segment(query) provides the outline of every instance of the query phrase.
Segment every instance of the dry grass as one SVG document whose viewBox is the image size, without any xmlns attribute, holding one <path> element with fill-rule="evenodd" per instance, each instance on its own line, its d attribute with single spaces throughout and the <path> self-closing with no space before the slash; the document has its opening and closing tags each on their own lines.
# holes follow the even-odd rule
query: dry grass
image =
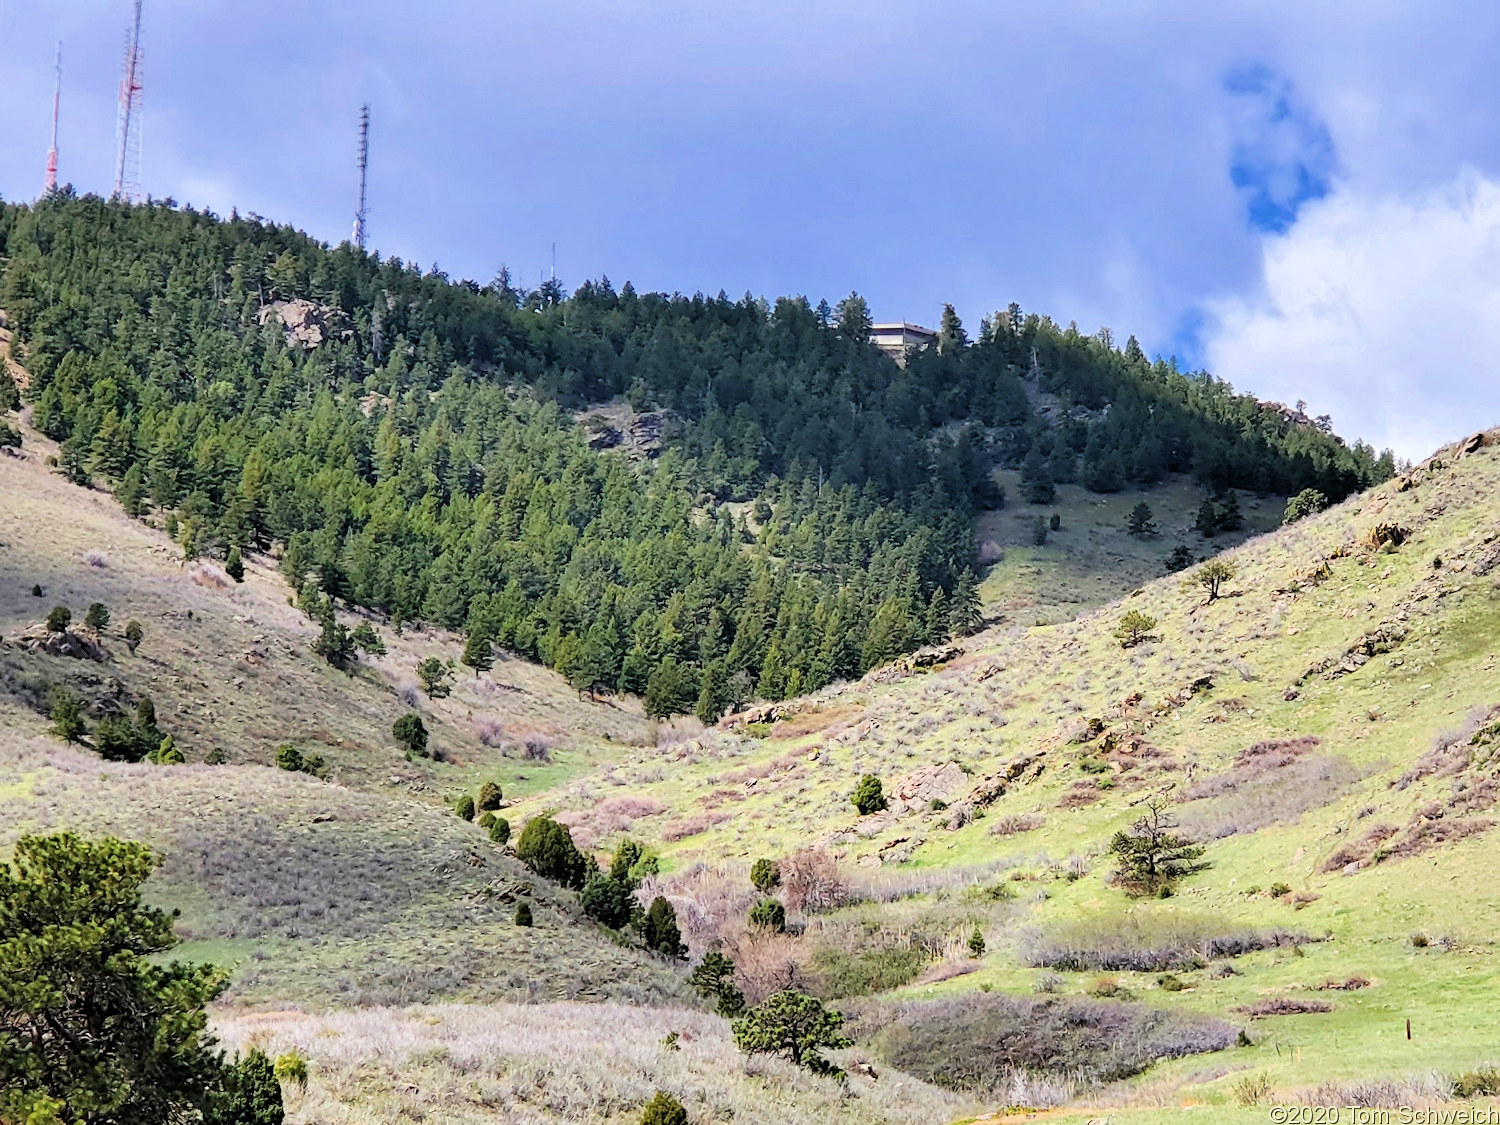
<svg viewBox="0 0 1500 1125">
<path fill-rule="evenodd" d="M 658 1090 L 671 1091 L 688 1108 L 691 1121 L 726 1121 L 754 1125 L 941 1125 L 978 1109 L 965 1098 L 902 1075 L 884 1073 L 874 1082 L 854 1075 L 846 1086 L 764 1057 L 749 1061 L 734 1048 L 727 1022 L 697 1010 L 560 1003 L 541 1005 L 446 1006 L 333 1012 L 314 1017 L 295 1012 L 248 1013 L 219 1011 L 215 1025 L 226 1042 L 237 1046 L 256 1042 L 272 1055 L 295 1048 L 310 1060 L 311 1079 L 306 1095 L 290 1099 L 288 1122 L 351 1125 L 399 1120 L 447 1122 L 462 1125 L 494 1122 L 614 1124 L 637 1121 L 643 1104 Z M 676 1050 L 663 1042 L 674 1031 Z"/>
</svg>

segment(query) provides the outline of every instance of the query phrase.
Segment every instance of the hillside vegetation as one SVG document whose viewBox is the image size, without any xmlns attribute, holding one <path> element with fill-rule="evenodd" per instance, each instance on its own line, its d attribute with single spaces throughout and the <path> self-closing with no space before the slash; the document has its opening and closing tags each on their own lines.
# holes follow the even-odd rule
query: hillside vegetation
<svg viewBox="0 0 1500 1125">
<path fill-rule="evenodd" d="M 406 621 L 427 620 L 544 662 L 581 687 L 639 693 L 655 715 L 695 712 L 708 721 L 756 696 L 784 699 L 869 670 L 905 650 L 973 629 L 978 617 L 972 516 L 1004 502 L 990 472 L 997 463 L 1021 470 L 1026 499 L 1044 505 L 1069 481 L 1103 494 L 1189 472 L 1213 490 L 1235 487 L 1285 495 L 1313 486 L 1334 499 L 1391 474 L 1391 460 L 1212 380 L 1148 361 L 1132 338 L 1124 348 L 1013 307 L 986 320 L 975 343 L 949 309 L 938 346 L 899 366 L 866 343 L 870 315 L 854 294 L 833 310 L 801 300 L 639 294 L 601 278 L 566 296 L 554 282 L 522 295 L 503 272 L 486 287 L 310 239 L 257 219 L 216 217 L 165 203 L 131 209 L 60 192 L 33 206 L 0 207 L 0 301 L 25 359 L 34 425 L 60 444 L 59 467 L 71 480 L 111 488 L 128 512 L 160 522 L 191 558 L 278 546 L 287 580 Z M 656 409 L 644 464 L 605 450 L 622 435 L 569 413 L 622 396 L 637 410 Z"/>
</svg>

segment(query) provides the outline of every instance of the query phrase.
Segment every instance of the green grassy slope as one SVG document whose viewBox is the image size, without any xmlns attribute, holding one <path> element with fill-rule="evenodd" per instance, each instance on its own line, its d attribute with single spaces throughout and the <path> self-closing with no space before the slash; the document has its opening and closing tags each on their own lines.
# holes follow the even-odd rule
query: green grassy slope
<svg viewBox="0 0 1500 1125">
<path fill-rule="evenodd" d="M 1239 571 L 1219 601 L 1168 577 L 1071 623 L 1035 629 L 1009 623 L 968 641 L 965 656 L 927 675 L 886 670 L 798 703 L 763 737 L 728 728 L 636 756 L 526 806 L 567 806 L 585 828 L 608 827 L 604 802 L 620 792 L 656 803 L 630 830 L 661 848 L 685 903 L 701 892 L 697 863 L 742 873 L 750 859 L 824 842 L 874 894 L 917 889 L 957 934 L 982 921 L 990 950 L 970 972 L 907 991 L 917 997 L 978 988 L 1030 992 L 1044 971 L 1024 963 L 1032 935 L 1086 919 L 1129 913 L 1147 924 L 1205 916 L 1217 927 L 1280 925 L 1323 940 L 1239 957 L 1234 976 L 1184 971 L 1182 992 L 1161 989 L 1154 973 L 1116 973 L 1125 989 L 1162 1006 L 1226 1015 L 1247 1028 L 1255 1046 L 1154 1067 L 1139 1096 L 1166 1106 L 1186 1101 L 1229 1107 L 1233 1082 L 1262 1073 L 1284 1098 L 1322 1083 L 1472 1068 L 1500 1054 L 1500 1027 L 1492 1008 L 1500 835 L 1490 830 L 1496 794 L 1487 764 L 1493 732 L 1468 740 L 1500 695 L 1495 637 L 1500 636 L 1500 456 L 1491 442 L 1468 454 L 1450 446 L 1403 478 L 1224 555 Z M 1132 903 L 1106 882 L 1109 837 L 1135 820 L 1142 798 L 1169 785 L 1176 797 L 1216 789 L 1219 795 L 1175 803 L 1176 815 L 1210 834 L 1207 871 L 1186 881 L 1173 899 Z M 944 807 L 858 818 L 846 798 L 861 773 L 876 773 L 890 790 L 920 768 L 953 761 L 965 771 Z M 984 779 L 1036 754 L 1043 770 L 951 830 L 954 811 Z M 1262 740 L 1309 738 L 1296 764 L 1235 777 L 1234 757 Z M 1158 617 L 1157 640 L 1123 651 L 1111 634 L 1125 607 Z M 1252 1019 L 1233 1009 L 1271 998 L 1325 999 L 1332 1011 Z M 965 887 L 1000 881 L 1023 891 L 1003 915 L 978 911 Z M 1018 835 L 993 834 L 1002 821 L 1031 813 L 1042 825 Z M 1371 531 L 1384 523 L 1404 530 L 1401 546 L 1375 546 Z M 1097 974 L 1061 973 L 1064 993 L 1081 993 Z M 1354 991 L 1321 991 L 1317 986 L 1357 975 L 1371 983 Z M 1370 637 L 1395 638 L 1389 651 L 1359 652 Z"/>
</svg>

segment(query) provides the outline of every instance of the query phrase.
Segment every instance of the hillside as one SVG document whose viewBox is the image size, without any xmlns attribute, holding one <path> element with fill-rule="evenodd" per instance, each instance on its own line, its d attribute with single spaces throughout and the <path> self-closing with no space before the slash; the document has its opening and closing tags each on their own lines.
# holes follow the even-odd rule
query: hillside
<svg viewBox="0 0 1500 1125">
<path fill-rule="evenodd" d="M 381 628 L 392 652 L 340 673 L 308 652 L 317 634 L 276 572 L 252 554 L 244 586 L 181 563 L 165 536 L 47 468 L 48 442 L 29 430 L 21 457 L 0 457 L 0 666 L 5 667 L 4 834 L 69 825 L 151 840 L 167 857 L 152 894 L 181 910 L 187 952 L 235 967 L 235 985 L 218 1021 L 230 1040 L 301 1046 L 314 1061 L 314 1082 L 292 1119 L 391 1120 L 404 1113 L 477 1114 L 488 1098 L 548 1120 L 609 1121 L 650 1092 L 641 1074 L 755 1121 L 764 1082 L 807 1120 L 950 1121 L 989 1101 L 1046 1104 L 1070 1093 L 1124 1121 L 1169 1120 L 1181 1103 L 1214 1105 L 1215 1120 L 1262 1120 L 1265 1108 L 1237 1108 L 1236 1094 L 1261 1077 L 1277 1098 L 1369 1096 L 1375 1082 L 1471 1071 L 1492 1059 L 1493 784 L 1488 777 L 1500 462 L 1488 437 L 1447 449 L 1392 483 L 1221 555 L 1239 569 L 1218 600 L 1163 577 L 1121 602 L 1054 626 L 1004 625 L 963 641 L 964 653 L 924 673 L 904 663 L 702 732 L 683 722 L 655 731 L 617 702 L 591 703 L 546 671 L 516 660 L 458 678 L 454 697 L 416 702 L 451 761 L 405 760 L 388 733 L 412 664 L 431 651 L 457 653 L 455 637 Z M 725 1023 L 690 1006 L 678 970 L 619 946 L 580 915 L 575 896 L 533 876 L 440 803 L 484 777 L 502 782 L 512 823 L 553 810 L 583 847 L 605 853 L 626 831 L 662 857 L 663 874 L 647 884 L 672 898 L 695 956 L 714 940 L 733 954 L 750 999 L 788 979 L 846 1009 L 877 1078 L 856 1077 L 853 1108 L 842 1108 L 837 1084 L 769 1063 L 740 1076 Z M 33 707 L 56 680 L 128 703 L 146 692 L 192 757 L 221 746 L 229 765 L 114 764 L 56 742 Z M 1138 817 L 1142 797 L 1169 784 L 1210 865 L 1165 900 L 1133 901 L 1107 882 L 1109 836 Z M 1099 1004 L 1103 1041 L 1066 1040 L 1067 1069 L 1019 1080 L 984 1047 L 983 1029 L 1038 1001 L 1063 1015 Z M 52 605 L 97 601 L 111 606 L 104 664 L 28 653 L 13 642 Z M 787 934 L 747 930 L 749 860 L 765 855 L 784 861 Z M 268 768 L 275 746 L 288 739 L 329 759 L 329 782 Z M 884 779 L 893 808 L 859 819 L 846 796 L 865 772 Z M 1157 638 L 1125 651 L 1111 635 L 1126 606 L 1158 617 Z M 540 907 L 533 932 L 508 922 L 522 881 Z M 601 1066 L 592 1046 L 616 1033 L 635 1044 L 627 1061 Z M 989 1060 L 964 1079 L 933 1063 L 977 1048 Z M 473 1059 L 494 1050 L 516 1057 L 472 1087 Z M 552 733 L 551 764 L 526 758 L 525 731 Z M 648 1004 L 628 1013 L 567 1007 L 573 998 Z M 1267 1003 L 1329 1009 L 1254 1018 L 1239 1009 Z M 129 618 L 147 626 L 134 656 L 117 637 Z M 684 1053 L 648 1048 L 669 1030 L 687 1034 Z M 488 720 L 515 733 L 493 749 L 479 740 Z M 1443 1092 L 1426 1078 L 1396 1090 L 1408 1100 Z M 1402 528 L 1399 545 L 1373 546 L 1379 525 Z M 243 645 L 270 651 L 267 665 L 243 667 Z M 1134 1072 L 1142 1077 L 1096 1088 L 1078 1080 Z M 965 1027 L 981 1038 L 955 1044 L 934 1028 Z M 1120 1054 L 1124 1041 L 1145 1043 L 1149 1058 Z"/>
<path fill-rule="evenodd" d="M 1468 1072 L 1494 1059 L 1495 1017 L 1481 999 L 1493 986 L 1496 845 L 1492 767 L 1500 519 L 1495 435 L 1475 435 L 1389 484 L 1226 554 L 1237 574 L 1217 601 L 1166 577 L 1068 625 L 992 631 L 966 641 L 963 655 L 929 672 L 889 670 L 699 736 L 575 782 L 560 797 L 587 838 L 610 844 L 599 792 L 611 785 L 665 809 L 630 829 L 663 851 L 680 914 L 703 919 L 696 937 L 738 943 L 752 975 L 772 961 L 837 994 L 869 949 L 926 942 L 894 998 L 917 1004 L 996 993 L 1075 995 L 1103 989 L 1173 1011 L 1227 1016 L 1249 1032 L 1255 1046 L 1154 1067 L 1141 1085 L 1102 1096 L 1128 1120 L 1156 1120 L 1177 1103 L 1217 1105 L 1215 1120 L 1263 1120 L 1264 1109 L 1234 1109 L 1237 1083 L 1263 1077 L 1280 1101 L 1303 1096 L 1322 1084 L 1337 1098 L 1371 1097 L 1372 1083 L 1414 1080 L 1403 1104 L 1435 1095 L 1423 1072 Z M 848 895 L 878 902 L 808 917 L 808 930 L 770 950 L 734 917 L 754 896 L 724 891 L 756 856 L 789 857 L 812 843 L 841 858 Z M 1144 797 L 1167 790 L 1171 812 L 1206 849 L 1207 868 L 1162 902 L 1131 900 L 1107 882 L 1110 837 L 1140 817 Z M 879 775 L 893 799 L 890 811 L 861 819 L 847 797 L 864 773 Z M 1237 942 L 1271 926 L 1288 934 L 1263 952 L 1200 960 L 1207 941 Z M 1124 650 L 1112 634 L 1127 607 L 1156 616 L 1155 639 Z M 962 940 L 978 923 L 989 951 L 970 961 Z M 1304 1014 L 1248 1016 L 1273 1002 Z"/>
<path fill-rule="evenodd" d="M 69 479 L 111 490 L 130 514 L 156 519 L 189 556 L 225 560 L 231 551 L 280 549 L 279 566 L 289 582 L 390 616 L 457 629 L 561 671 L 575 686 L 641 695 L 653 715 L 696 713 L 709 722 L 753 697 L 784 698 L 862 674 L 903 652 L 972 628 L 979 613 L 974 517 L 1005 505 L 994 468 L 1019 472 L 1018 499 L 1046 508 L 1071 483 L 1104 497 L 1188 476 L 1209 492 L 1237 489 L 1284 496 L 1313 486 L 1334 499 L 1391 475 L 1392 457 L 1342 441 L 1311 420 L 1124 345 L 1012 306 L 985 319 L 974 341 L 948 308 L 937 345 L 898 364 L 868 343 L 869 310 L 855 293 L 839 303 L 638 293 L 600 278 L 567 295 L 555 282 L 523 295 L 503 272 L 485 286 L 315 241 L 259 219 L 219 218 L 164 202 L 134 209 L 62 192 L 33 205 L 0 207 L 0 302 L 25 365 L 34 426 L 59 444 L 58 463 Z M 649 450 L 590 418 L 623 402 L 651 416 Z"/>
</svg>

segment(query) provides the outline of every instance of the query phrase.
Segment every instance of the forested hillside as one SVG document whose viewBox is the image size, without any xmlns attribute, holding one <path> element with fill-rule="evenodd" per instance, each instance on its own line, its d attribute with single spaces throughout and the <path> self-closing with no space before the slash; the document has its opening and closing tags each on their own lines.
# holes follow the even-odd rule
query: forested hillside
<svg viewBox="0 0 1500 1125">
<path fill-rule="evenodd" d="M 972 343 L 950 308 L 938 346 L 899 366 L 867 343 L 869 311 L 855 295 L 838 304 L 639 293 L 601 278 L 567 296 L 555 282 L 522 294 L 504 272 L 484 287 L 343 246 L 330 249 L 285 226 L 157 204 L 130 208 L 61 192 L 34 206 L 0 206 L 1 303 L 27 367 L 34 425 L 63 444 L 58 467 L 73 479 L 112 489 L 131 513 L 160 519 L 192 555 L 280 545 L 288 578 L 403 620 L 431 619 L 556 666 L 577 684 L 644 693 L 651 711 L 715 716 L 755 694 L 778 699 L 861 673 L 904 650 L 977 625 L 972 516 L 1005 502 L 990 474 L 997 463 L 1022 469 L 1027 501 L 1045 503 L 1059 480 L 1106 492 L 1190 471 L 1207 485 L 1289 493 L 1313 486 L 1335 500 L 1391 474 L 1392 460 L 1263 406 L 1210 377 L 1147 361 L 1132 337 L 1124 348 L 1013 307 L 986 320 Z M 665 451 L 644 463 L 593 448 L 572 412 L 623 395 L 635 407 L 667 410 Z M 321 342 L 290 341 L 266 306 L 298 297 L 319 305 Z M 1040 392 L 1062 405 L 1044 416 L 1032 407 Z"/>
</svg>

